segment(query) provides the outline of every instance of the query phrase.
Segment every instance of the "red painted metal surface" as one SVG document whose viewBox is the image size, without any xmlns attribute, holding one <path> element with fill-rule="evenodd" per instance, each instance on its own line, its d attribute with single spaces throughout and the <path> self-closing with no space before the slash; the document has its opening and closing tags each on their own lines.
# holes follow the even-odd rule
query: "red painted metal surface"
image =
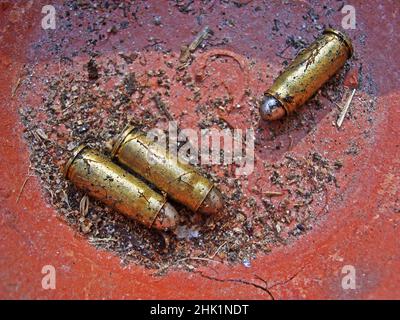
<svg viewBox="0 0 400 320">
<path fill-rule="evenodd" d="M 359 62 L 368 67 L 376 84 L 378 97 L 374 120 L 373 139 L 359 141 L 360 153 L 344 166 L 339 178 L 345 187 L 341 202 L 329 203 L 329 215 L 322 218 L 313 230 L 289 246 L 277 248 L 267 255 L 259 255 L 250 268 L 220 264 L 201 268 L 196 272 L 172 271 L 161 277 L 154 277 L 151 271 L 135 265 L 122 266 L 118 257 L 109 252 L 99 251 L 69 227 L 44 200 L 37 177 L 27 179 L 24 193 L 18 198 L 29 167 L 29 151 L 22 137 L 23 128 L 18 115 L 19 102 L 13 94 L 23 67 L 32 58 L 41 63 L 46 63 L 47 56 L 36 57 L 32 45 L 45 35 L 40 25 L 42 3 L 31 1 L 16 3 L 11 1 L 0 3 L 0 95 L 1 99 L 0 116 L 0 239 L 0 297 L 22 299 L 101 298 L 112 299 L 191 298 L 210 299 L 229 298 L 271 299 L 269 292 L 277 299 L 312 298 L 334 299 L 400 298 L 399 194 L 400 178 L 400 145 L 398 139 L 400 86 L 399 61 L 400 42 L 398 41 L 399 3 L 395 1 L 370 2 L 356 1 L 357 29 L 349 34 L 354 39 L 366 36 L 364 48 L 355 41 Z M 275 75 L 282 67 L 273 53 L 273 47 L 285 48 L 283 40 L 267 39 L 263 28 L 271 28 L 275 14 L 292 25 L 301 25 L 302 13 L 314 3 L 299 0 L 289 12 L 280 1 L 263 11 L 262 21 L 255 8 L 265 4 L 254 1 L 241 8 L 241 16 L 236 18 L 239 30 L 231 36 L 238 37 L 225 48 L 241 56 L 250 56 Z M 149 13 L 162 16 L 166 27 L 158 31 L 158 38 L 163 39 L 178 53 L 180 45 L 193 39 L 192 30 L 200 29 L 192 15 L 169 16 L 166 3 L 150 2 Z M 322 114 L 316 129 L 318 138 L 326 137 L 336 141 L 321 149 L 331 154 L 339 153 L 348 136 L 362 135 L 363 129 L 358 126 L 356 121 L 346 121 L 339 134 L 327 114 Z M 204 20 L 215 27 L 220 22 L 222 10 L 229 16 L 234 16 L 238 9 L 232 6 L 222 8 L 218 1 L 212 6 L 205 7 Z M 357 271 L 357 290 L 343 290 L 341 286 L 343 265 L 354 265 Z M 57 271 L 57 288 L 53 290 L 42 290 L 42 267 L 48 264 L 54 265 Z M 305 152 L 314 143 L 301 133 L 293 133 L 296 152 Z M 240 91 L 244 81 L 249 81 L 261 92 L 262 88 L 255 79 L 243 79 L 242 75 L 233 80 L 232 87 Z M 99 45 L 105 51 L 112 50 L 112 45 L 118 46 L 119 37 L 127 36 L 122 34 Z M 228 120 L 240 125 L 243 115 L 238 114 Z M 135 39 L 137 43 L 146 43 L 145 36 L 137 33 Z M 70 39 L 72 48 L 79 47 L 81 38 Z M 335 25 L 340 27 L 341 13 L 335 13 Z M 233 63 L 228 71 L 236 74 L 238 66 Z M 153 25 L 144 23 L 143 28 L 151 31 Z M 226 76 L 222 71 L 214 76 L 222 79 Z M 177 100 L 173 112 L 179 111 L 180 104 Z M 253 43 L 258 43 L 258 50 L 250 48 Z M 268 155 L 261 154 L 262 159 L 271 159 Z"/>
</svg>

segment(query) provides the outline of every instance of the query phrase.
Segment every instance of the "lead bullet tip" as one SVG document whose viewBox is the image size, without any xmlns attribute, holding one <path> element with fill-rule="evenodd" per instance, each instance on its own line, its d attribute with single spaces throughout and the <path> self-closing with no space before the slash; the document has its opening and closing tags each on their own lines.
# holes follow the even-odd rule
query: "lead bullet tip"
<svg viewBox="0 0 400 320">
<path fill-rule="evenodd" d="M 158 214 L 153 224 L 153 227 L 160 230 L 174 230 L 179 220 L 179 215 L 175 208 L 170 204 L 166 202 Z"/>
<path fill-rule="evenodd" d="M 221 192 L 217 189 L 218 188 L 213 187 L 201 205 L 198 210 L 201 213 L 210 214 L 214 214 L 218 212 L 222 209 L 223 205 L 223 201 Z"/>
<path fill-rule="evenodd" d="M 264 99 L 260 106 L 260 114 L 262 119 L 265 120 L 277 120 L 285 116 L 286 112 L 284 108 L 280 102 L 274 97 L 270 95 L 267 95 Z"/>
</svg>

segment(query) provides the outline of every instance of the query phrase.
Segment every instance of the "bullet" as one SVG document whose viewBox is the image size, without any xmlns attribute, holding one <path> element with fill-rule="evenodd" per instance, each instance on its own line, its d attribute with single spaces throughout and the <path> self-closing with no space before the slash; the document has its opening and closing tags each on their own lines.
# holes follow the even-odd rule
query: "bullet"
<svg viewBox="0 0 400 320">
<path fill-rule="evenodd" d="M 161 145 L 156 143 L 147 137 L 144 133 L 137 130 L 132 126 L 128 126 L 117 138 L 113 146 L 112 155 L 113 159 L 129 168 L 153 184 L 158 188 L 166 193 L 174 200 L 181 203 L 186 206 L 191 210 L 207 214 L 216 214 L 223 206 L 222 195 L 212 182 L 204 177 L 191 165 L 178 160 L 165 150 Z"/>
<path fill-rule="evenodd" d="M 351 41 L 345 34 L 337 30 L 332 29 L 328 29 L 307 48 L 301 51 L 281 75 L 280 74 L 271 87 L 265 94 L 264 98 L 260 106 L 260 114 L 262 119 L 267 120 L 275 120 L 280 119 L 286 115 L 291 113 L 297 108 L 303 104 L 318 91 L 320 87 L 334 75 L 337 71 L 343 67 L 345 63 L 353 54 L 353 49 Z"/>
<path fill-rule="evenodd" d="M 84 145 L 80 145 L 74 149 L 71 156 L 64 169 L 64 176 L 73 183 L 80 189 L 88 193 L 88 195 L 112 207 L 128 217 L 136 220 L 148 227 L 153 227 L 160 230 L 167 230 L 174 229 L 178 220 L 178 214 L 172 205 L 169 204 L 164 197 L 152 189 L 144 183 L 96 151 Z"/>
</svg>

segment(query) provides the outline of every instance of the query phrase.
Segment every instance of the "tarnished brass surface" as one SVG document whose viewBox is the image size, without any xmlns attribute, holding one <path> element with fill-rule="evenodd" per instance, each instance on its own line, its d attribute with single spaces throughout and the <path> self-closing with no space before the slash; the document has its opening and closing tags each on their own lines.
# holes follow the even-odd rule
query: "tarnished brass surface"
<svg viewBox="0 0 400 320">
<path fill-rule="evenodd" d="M 149 227 L 154 225 L 160 213 L 165 211 L 166 199 L 161 195 L 153 190 L 144 183 L 111 161 L 94 150 L 82 145 L 75 149 L 72 156 L 65 167 L 64 174 L 66 178 L 70 180 L 79 188 L 87 192 L 91 196 L 114 208 L 125 215 L 129 217 L 137 220 Z M 156 227 L 163 228 L 166 227 L 157 220 Z M 168 210 L 172 210 L 169 205 Z"/>
<path fill-rule="evenodd" d="M 128 126 L 120 135 L 115 142 L 112 153 L 113 158 L 133 170 L 140 175 L 168 194 L 173 199 L 183 204 L 193 211 L 198 211 L 204 201 L 213 188 L 213 183 L 199 174 L 199 172 L 192 165 L 179 161 L 164 149 L 162 146 L 148 138 L 145 133 L 135 130 L 133 126 Z M 207 213 L 214 213 L 213 204 L 215 202 L 218 210 L 222 205 L 222 198 L 216 189 L 212 193 L 217 193 L 219 204 L 216 200 L 209 206 Z"/>
<path fill-rule="evenodd" d="M 307 48 L 301 51 L 297 56 L 284 71 L 274 82 L 270 89 L 266 93 L 266 98 L 260 108 L 261 116 L 266 120 L 274 120 L 292 112 L 315 94 L 320 87 L 340 69 L 343 67 L 347 59 L 351 57 L 353 50 L 350 39 L 340 31 L 328 29 Z"/>
</svg>

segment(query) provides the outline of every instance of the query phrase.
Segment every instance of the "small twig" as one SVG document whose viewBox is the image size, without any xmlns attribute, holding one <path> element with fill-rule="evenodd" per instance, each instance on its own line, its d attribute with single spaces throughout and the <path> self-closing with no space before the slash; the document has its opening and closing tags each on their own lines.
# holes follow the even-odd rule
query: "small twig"
<svg viewBox="0 0 400 320">
<path fill-rule="evenodd" d="M 23 183 L 21 187 L 18 195 L 16 201 L 17 204 L 19 201 L 23 191 L 30 177 L 32 177 L 32 175 L 28 174 Z"/>
<path fill-rule="evenodd" d="M 75 102 L 71 102 L 73 103 L 70 103 L 67 107 L 62 110 L 63 113 L 65 113 L 65 111 L 66 111 L 72 107 L 75 106 Z"/>
<path fill-rule="evenodd" d="M 276 191 L 267 191 L 263 193 L 266 194 L 264 195 L 271 197 L 278 196 L 282 196 L 283 194 L 282 192 Z"/>
<path fill-rule="evenodd" d="M 170 112 L 169 111 L 167 105 L 162 101 L 160 96 L 159 94 L 155 94 L 152 98 L 154 101 L 158 109 L 163 112 L 169 121 L 174 121 L 174 119 Z"/>
<path fill-rule="evenodd" d="M 71 209 L 71 205 L 70 205 L 67 193 L 66 194 L 65 190 L 63 190 L 64 198 L 64 200 L 68 206 L 69 209 Z"/>
<path fill-rule="evenodd" d="M 97 245 L 96 244 L 107 242 L 105 243 L 111 242 L 115 242 L 118 240 L 116 239 L 111 237 L 105 238 L 96 238 L 92 237 L 88 239 L 91 244 Z"/>
<path fill-rule="evenodd" d="M 213 259 L 219 252 L 222 248 L 224 246 L 228 243 L 227 242 L 226 240 L 222 245 L 220 245 L 214 253 L 214 254 L 208 257 L 211 259 Z"/>
<path fill-rule="evenodd" d="M 288 136 L 289 140 L 288 150 L 291 151 L 293 144 L 293 139 L 291 135 Z"/>
<path fill-rule="evenodd" d="M 19 87 L 21 83 L 21 78 L 19 77 L 15 85 L 12 90 L 12 97 L 14 97 L 16 92 Z"/>
<path fill-rule="evenodd" d="M 222 263 L 219 261 L 208 258 L 196 257 L 185 257 L 187 258 L 183 258 L 176 261 L 176 263 L 182 262 L 188 260 L 198 260 L 212 262 Z"/>
<path fill-rule="evenodd" d="M 88 214 L 89 206 L 89 199 L 87 195 L 84 195 L 81 200 L 80 203 L 80 213 L 82 216 L 86 216 L 87 212 Z"/>
<path fill-rule="evenodd" d="M 355 93 L 356 89 L 354 88 L 350 96 L 347 100 L 343 109 L 337 121 L 337 127 L 340 128 L 343 122 L 349 108 L 351 102 Z"/>
<path fill-rule="evenodd" d="M 41 128 L 39 128 L 35 130 L 34 133 L 39 138 L 38 140 L 42 139 L 43 140 L 49 140 L 48 136 L 47 135 Z"/>
<path fill-rule="evenodd" d="M 189 260 L 197 260 L 211 262 L 222 263 L 221 261 L 215 260 L 214 259 L 215 255 L 216 256 L 223 246 L 227 244 L 227 241 L 224 242 L 224 243 L 220 245 L 214 253 L 214 254 L 208 257 L 188 257 L 176 260 L 173 264 L 168 264 L 160 268 L 157 272 L 157 274 L 161 273 L 162 272 L 179 263 L 179 262 L 183 262 Z"/>
<path fill-rule="evenodd" d="M 180 55 L 179 60 L 182 64 L 177 68 L 180 69 L 186 67 L 188 63 L 192 53 L 196 52 L 195 51 L 200 45 L 208 36 L 210 34 L 212 34 L 212 31 L 207 25 L 201 32 L 197 34 L 195 38 L 191 43 L 189 46 L 183 46 L 181 50 L 181 54 Z"/>
<path fill-rule="evenodd" d="M 212 262 L 223 263 L 220 261 L 214 260 L 214 258 L 222 248 L 224 246 L 228 243 L 227 242 L 226 240 L 225 242 L 221 244 L 213 254 L 207 258 L 205 257 L 188 257 L 177 260 L 176 263 L 183 261 L 190 260 L 198 260 Z"/>
<path fill-rule="evenodd" d="M 212 33 L 211 29 L 207 26 L 196 36 L 196 37 L 193 41 L 189 46 L 188 48 L 191 53 L 192 53 L 199 47 L 203 40 L 205 40 L 208 36 L 208 35 Z"/>
</svg>

